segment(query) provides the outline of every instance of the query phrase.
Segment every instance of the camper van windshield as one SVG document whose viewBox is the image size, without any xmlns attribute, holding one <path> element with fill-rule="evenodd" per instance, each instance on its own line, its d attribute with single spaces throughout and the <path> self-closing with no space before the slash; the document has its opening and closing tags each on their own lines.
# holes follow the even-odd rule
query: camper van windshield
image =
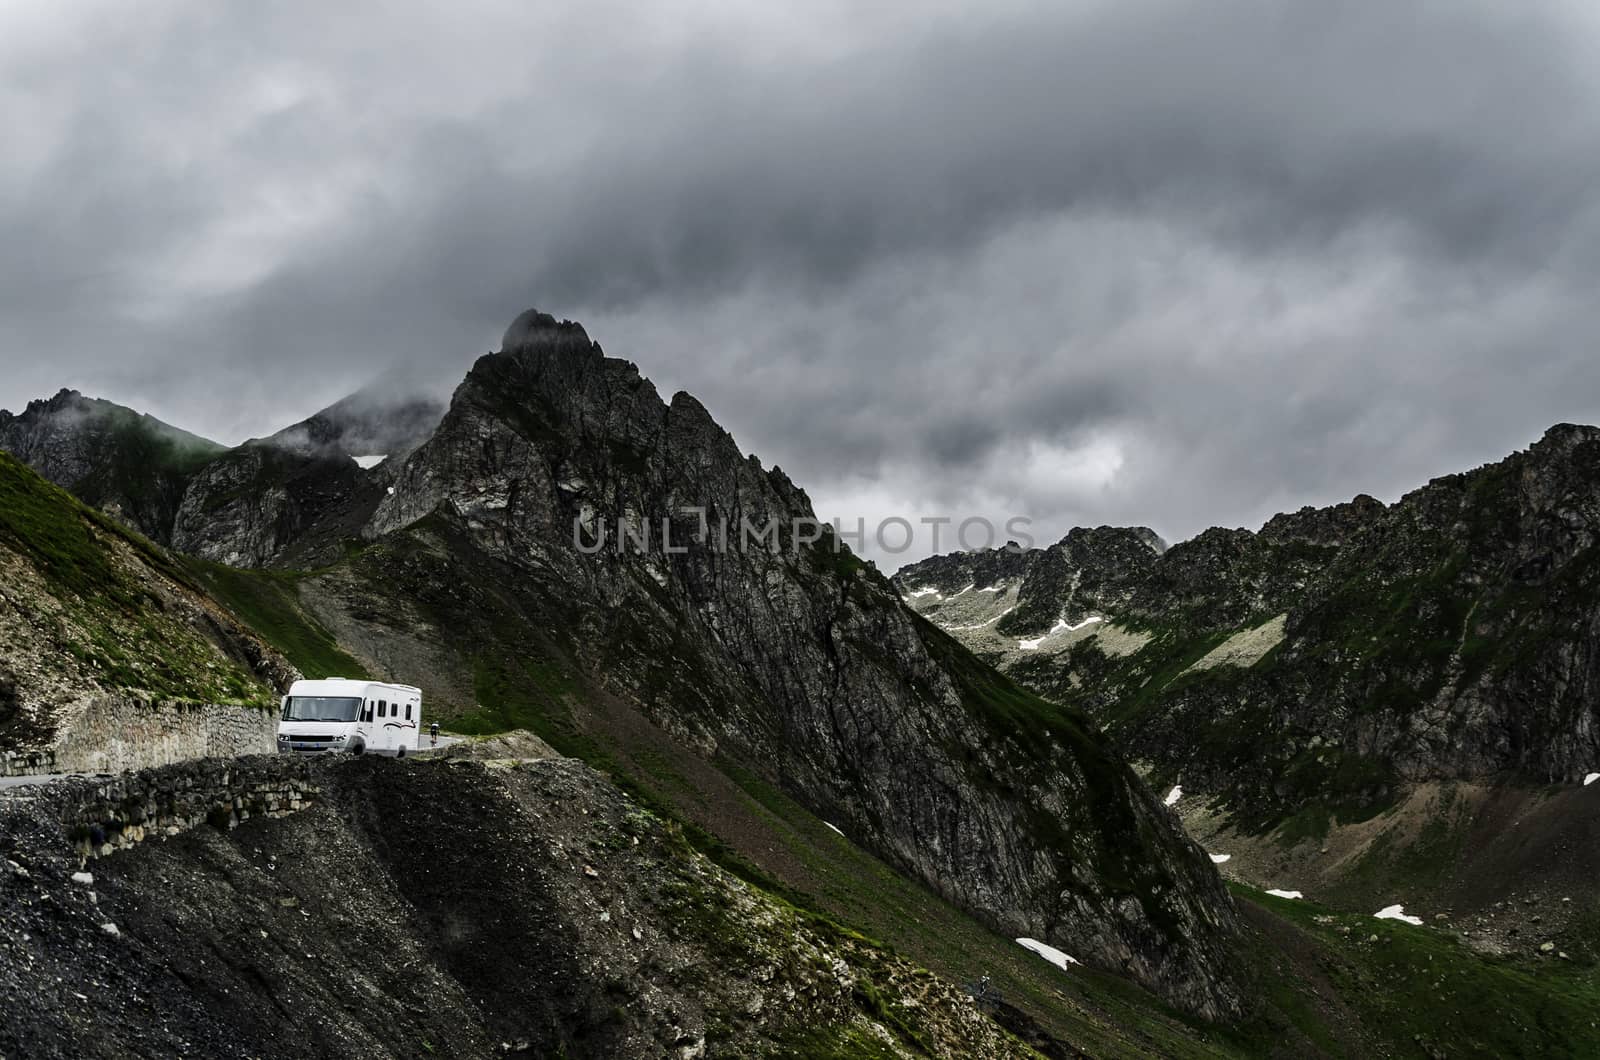
<svg viewBox="0 0 1600 1060">
<path fill-rule="evenodd" d="M 352 722 L 358 720 L 362 701 L 358 698 L 299 696 L 291 696 L 286 703 L 281 720 L 291 721 Z"/>
</svg>

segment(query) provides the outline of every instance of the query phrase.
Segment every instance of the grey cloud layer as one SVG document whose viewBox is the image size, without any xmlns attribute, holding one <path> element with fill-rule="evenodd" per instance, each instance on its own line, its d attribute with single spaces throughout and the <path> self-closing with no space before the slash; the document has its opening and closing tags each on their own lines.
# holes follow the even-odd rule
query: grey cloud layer
<svg viewBox="0 0 1600 1060">
<path fill-rule="evenodd" d="M 829 514 L 1031 514 L 1049 538 L 1076 522 L 1141 522 L 1179 538 L 1213 523 L 1252 524 L 1282 507 L 1400 489 L 1524 444 L 1557 419 L 1596 419 L 1600 377 L 1589 365 L 1600 143 L 1595 21 L 1581 6 L 1227 3 L 1002 5 L 994 14 L 915 4 L 862 17 L 841 6 L 605 9 L 527 15 L 525 5 L 457 5 L 400 17 L 375 7 L 219 9 L 197 3 L 0 16 L 0 116 L 20 132 L 0 177 L 0 406 L 75 384 L 230 441 L 279 428 L 387 370 L 449 383 L 527 304 L 581 319 L 610 351 L 634 359 L 664 388 L 693 390 L 747 447 L 785 466 Z"/>
</svg>

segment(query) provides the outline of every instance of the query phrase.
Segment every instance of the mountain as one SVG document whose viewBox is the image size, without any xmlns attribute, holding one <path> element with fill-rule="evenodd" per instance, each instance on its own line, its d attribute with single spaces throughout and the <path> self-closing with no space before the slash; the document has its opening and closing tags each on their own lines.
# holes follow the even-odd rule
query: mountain
<svg viewBox="0 0 1600 1060">
<path fill-rule="evenodd" d="M 166 542 L 190 475 L 221 452 L 224 447 L 125 407 L 64 389 L 50 399 L 31 402 L 19 416 L 0 409 L 0 450 L 5 450 L 94 507 L 105 510 L 152 539 Z"/>
<path fill-rule="evenodd" d="M 332 561 L 357 537 L 388 489 L 395 467 L 431 433 L 444 411 L 439 403 L 392 386 L 373 385 L 267 438 L 252 440 L 208 463 L 191 480 L 173 522 L 172 543 L 180 551 L 235 567 L 316 567 Z"/>
<path fill-rule="evenodd" d="M 709 1036 L 723 1055 L 807 1055 L 875 1049 L 883 1056 L 1039 1055 L 976 1010 L 961 991 L 872 942 L 738 879 L 687 842 L 679 822 L 658 817 L 573 760 L 506 762 L 550 755 L 536 739 L 514 737 L 456 748 L 418 773 L 370 760 L 344 762 L 309 778 L 306 762 L 288 756 L 204 762 L 0 794 L 0 979 L 15 1009 L 0 1029 L 0 1051 L 9 1056 L 132 1056 L 172 1051 L 282 1056 L 516 1052 L 520 1055 L 686 1055 L 704 1050 Z M 225 583 L 247 602 L 237 611 L 308 663 L 347 665 L 284 593 L 261 592 L 249 573 L 173 556 L 0 452 L 0 751 L 21 756 L 49 745 L 67 714 L 107 695 L 131 701 L 136 711 L 156 699 L 269 706 L 299 673 L 207 590 L 206 581 Z M 346 988 L 328 989 L 331 974 L 344 986 L 376 978 L 411 1001 L 416 1016 L 350 1022 Z M 85 816 L 150 842 L 86 864 L 72 832 Z M 347 895 L 376 895 L 406 914 L 367 919 L 378 930 L 353 929 Z M 315 803 L 290 820 L 256 805 L 293 782 Z M 298 1011 L 320 1013 L 314 1029 L 281 1021 L 286 996 Z M 248 805 L 232 823 L 256 819 L 236 840 L 216 817 Z M 177 809 L 211 787 L 226 791 L 217 806 Z M 86 1024 L 76 993 L 95 991 L 97 1020 Z"/>
<path fill-rule="evenodd" d="M 1048 581 L 1031 575 L 1047 564 L 1043 554 L 1005 559 L 1026 574 L 1007 583 L 1017 609 L 987 630 L 964 629 L 994 616 L 963 611 L 948 595 L 951 564 L 980 565 L 983 559 L 937 559 L 901 570 L 895 581 L 909 602 L 1035 691 L 1094 716 L 1127 754 L 1149 765 L 1159 786 L 1182 782 L 1186 803 L 1201 795 L 1244 835 L 1272 832 L 1279 844 L 1325 840 L 1333 824 L 1358 824 L 1412 805 L 1412 796 L 1444 784 L 1575 785 L 1600 766 L 1600 550 L 1600 428 L 1561 425 L 1528 449 L 1490 466 L 1436 480 L 1389 506 L 1370 498 L 1275 517 L 1258 532 L 1214 529 L 1159 554 L 1083 549 Z M 1479 805 L 1459 820 L 1447 801 L 1430 809 L 1434 840 L 1447 833 L 1461 858 L 1485 845 Z M 1347 875 L 1367 874 L 1377 888 L 1402 878 L 1391 859 L 1363 847 L 1346 860 Z M 1410 849 L 1420 825 L 1407 813 L 1412 833 L 1388 838 Z"/>
<path fill-rule="evenodd" d="M 781 471 L 748 457 L 687 393 L 664 402 L 632 363 L 606 357 L 579 326 L 531 311 L 512 323 L 500 352 L 480 359 L 457 390 L 438 431 L 403 464 L 366 530 L 375 546 L 307 587 L 321 618 L 362 656 L 430 660 L 423 684 L 440 699 L 482 703 L 490 685 L 530 698 L 552 691 L 555 711 L 579 688 L 618 702 L 709 760 L 727 759 L 771 781 L 949 900 L 1010 935 L 1045 939 L 1084 960 L 1131 975 L 1183 1007 L 1219 1016 L 1235 1009 L 1224 956 L 1233 925 L 1229 902 L 1210 864 L 1080 715 L 1028 695 L 983 667 L 955 642 L 905 609 L 886 579 L 831 540 L 797 542 L 793 524 L 815 520 L 808 498 Z M 778 546 L 719 549 L 717 527 L 778 527 Z M 618 520 L 651 528 L 657 548 L 616 548 Z M 581 526 L 585 542 L 608 526 L 612 543 L 589 555 L 574 536 Z M 428 630 L 431 645 L 409 644 L 417 629 Z"/>
<path fill-rule="evenodd" d="M 494 731 L 526 723 L 559 747 L 607 767 L 708 832 L 733 835 L 737 856 L 806 886 L 861 886 L 805 856 L 773 858 L 772 821 L 751 799 L 794 799 L 793 811 L 852 834 L 880 873 L 886 864 L 1003 936 L 1043 939 L 1090 965 L 1131 977 L 1186 1011 L 1217 1019 L 1241 1010 L 1227 955 L 1236 929 L 1232 904 L 1211 864 L 1083 717 L 1014 687 L 903 606 L 887 580 L 830 539 L 799 540 L 795 523 L 816 523 L 808 498 L 780 471 L 747 457 L 689 394 L 663 402 L 633 364 L 606 357 L 580 327 L 531 311 L 512 324 L 500 350 L 475 364 L 436 426 L 423 406 L 381 408 L 368 394 L 271 436 L 216 455 L 188 473 L 170 533 L 179 572 L 242 617 L 306 672 L 397 674 L 424 686 L 433 709 L 459 728 Z M 660 546 L 639 551 L 580 548 L 573 529 L 620 525 L 647 525 Z M 760 547 L 722 549 L 694 536 L 700 521 L 775 528 Z M 360 468 L 352 449 L 394 448 L 377 468 Z"/>
<path fill-rule="evenodd" d="M 264 439 L 268 445 L 299 452 L 335 454 L 357 458 L 385 458 L 400 461 L 430 436 L 444 415 L 447 406 L 433 397 L 415 394 L 399 384 L 386 382 L 369 385 L 311 416 Z"/>
<path fill-rule="evenodd" d="M 387 489 L 391 469 L 432 432 L 444 406 L 397 385 L 376 383 L 273 435 L 229 449 L 118 405 L 65 390 L 47 401 L 33 401 L 19 417 L 0 410 L 0 446 L 88 504 L 100 508 L 155 541 L 199 557 L 239 567 L 314 566 L 328 561 L 358 534 Z"/>
<path fill-rule="evenodd" d="M 270 703 L 295 675 L 287 663 L 201 587 L 192 575 L 157 546 L 67 494 L 6 453 L 0 452 L 0 750 L 24 752 L 48 746 L 66 712 L 102 694 L 221 703 Z"/>
</svg>

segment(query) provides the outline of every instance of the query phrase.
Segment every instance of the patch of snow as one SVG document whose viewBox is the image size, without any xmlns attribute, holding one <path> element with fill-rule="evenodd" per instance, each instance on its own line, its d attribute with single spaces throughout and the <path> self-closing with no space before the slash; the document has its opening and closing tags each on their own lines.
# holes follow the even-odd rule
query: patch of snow
<svg viewBox="0 0 1600 1060">
<path fill-rule="evenodd" d="M 1222 864 L 1232 859 L 1230 854 L 1209 854 L 1208 856 L 1213 863 L 1218 864 Z"/>
<path fill-rule="evenodd" d="M 1027 651 L 1037 650 L 1039 646 L 1045 639 L 1066 628 L 1065 620 L 1058 620 L 1048 632 L 1036 638 L 1019 640 L 1019 649 Z"/>
<path fill-rule="evenodd" d="M 1304 897 L 1302 892 L 1298 890 L 1291 890 L 1269 889 L 1264 893 L 1277 897 L 1287 899 L 1301 899 Z"/>
<path fill-rule="evenodd" d="M 1030 938 L 1017 938 L 1015 942 L 1043 957 L 1065 971 L 1069 964 L 1078 965 L 1079 961 L 1056 948 Z"/>
<path fill-rule="evenodd" d="M 991 585 L 976 589 L 975 592 L 992 593 L 998 593 L 1003 592 L 1005 587 L 1001 586 L 995 586 Z"/>
<path fill-rule="evenodd" d="M 94 882 L 94 878 L 91 873 L 80 871 L 72 874 L 70 878 L 72 882 L 88 886 L 92 886 Z"/>
<path fill-rule="evenodd" d="M 1096 623 L 1104 622 L 1106 620 L 1099 616 L 1092 616 L 1077 624 L 1069 624 L 1063 619 L 1059 619 L 1049 631 L 1037 638 L 1019 640 L 1019 649 L 1027 651 L 1037 650 L 1044 640 L 1060 632 L 1075 632 Z"/>
<path fill-rule="evenodd" d="M 395 494 L 396 491 L 394 486 L 389 486 L 387 489 L 387 494 L 391 496 Z"/>
<path fill-rule="evenodd" d="M 369 470 L 377 466 L 388 459 L 388 454 L 382 454 L 380 455 L 366 455 L 353 457 L 357 463 L 363 470 Z"/>
<path fill-rule="evenodd" d="M 841 829 L 829 822 L 823 822 L 827 827 L 842 837 L 845 836 Z"/>
<path fill-rule="evenodd" d="M 1588 786 L 1600 780 L 1600 772 L 1587 774 L 1583 782 L 1584 786 Z"/>
<path fill-rule="evenodd" d="M 952 598 L 961 596 L 974 588 L 974 584 L 969 584 L 952 595 Z"/>
<path fill-rule="evenodd" d="M 1403 905 L 1396 904 L 1387 907 L 1374 914 L 1374 918 L 1399 920 L 1414 926 L 1421 926 L 1423 922 L 1422 918 L 1404 914 Z"/>
<path fill-rule="evenodd" d="M 1174 805 L 1179 801 L 1182 796 L 1182 790 L 1181 785 L 1174 787 L 1169 791 L 1164 800 L 1164 804 L 1169 807 Z"/>
<path fill-rule="evenodd" d="M 930 595 L 938 596 L 942 595 L 937 588 L 927 587 L 910 592 L 905 595 L 909 599 L 919 598 Z"/>
</svg>

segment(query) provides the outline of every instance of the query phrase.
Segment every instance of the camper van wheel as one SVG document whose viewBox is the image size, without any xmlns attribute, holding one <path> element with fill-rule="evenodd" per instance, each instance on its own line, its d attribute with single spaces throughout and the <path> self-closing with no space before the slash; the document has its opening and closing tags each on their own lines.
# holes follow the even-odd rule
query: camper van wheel
<svg viewBox="0 0 1600 1060">
<path fill-rule="evenodd" d="M 402 759 L 406 757 L 407 752 L 406 748 L 402 747 L 397 750 L 397 758 Z"/>
<path fill-rule="evenodd" d="M 356 756 L 360 756 L 364 754 L 366 749 L 364 743 L 357 741 L 351 749 L 351 753 Z"/>
</svg>

